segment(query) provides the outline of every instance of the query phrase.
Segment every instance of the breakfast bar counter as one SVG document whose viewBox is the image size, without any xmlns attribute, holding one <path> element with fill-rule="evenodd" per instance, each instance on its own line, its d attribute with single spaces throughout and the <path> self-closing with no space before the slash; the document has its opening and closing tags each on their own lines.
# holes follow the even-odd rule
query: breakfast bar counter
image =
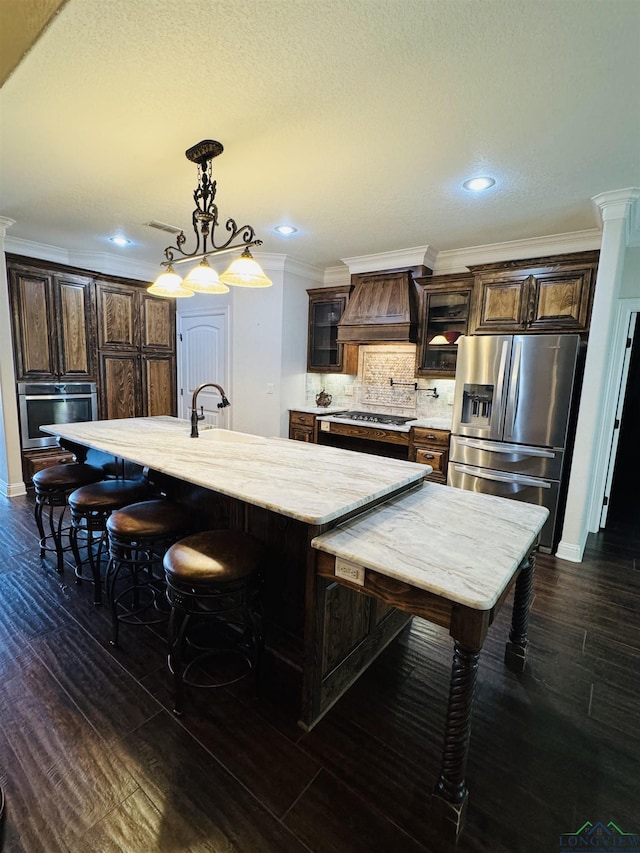
<svg viewBox="0 0 640 853">
<path fill-rule="evenodd" d="M 188 422 L 174 418 L 157 417 L 42 427 L 77 452 L 89 448 L 148 467 L 150 480 L 161 482 L 163 491 L 201 514 L 204 526 L 222 526 L 245 531 L 261 539 L 269 553 L 264 590 L 268 652 L 299 674 L 299 697 L 295 712 L 302 728 L 311 729 L 415 614 L 448 629 L 455 643 L 442 766 L 433 797 L 433 814 L 457 836 L 463 827 L 467 798 L 465 774 L 478 657 L 488 629 L 510 590 L 515 586 L 513 618 L 505 662 L 518 670 L 524 666 L 533 564 L 531 552 L 548 512 L 543 508 L 424 482 L 428 466 L 277 438 L 266 438 L 218 429 L 203 430 L 198 440 L 190 438 Z"/>
</svg>

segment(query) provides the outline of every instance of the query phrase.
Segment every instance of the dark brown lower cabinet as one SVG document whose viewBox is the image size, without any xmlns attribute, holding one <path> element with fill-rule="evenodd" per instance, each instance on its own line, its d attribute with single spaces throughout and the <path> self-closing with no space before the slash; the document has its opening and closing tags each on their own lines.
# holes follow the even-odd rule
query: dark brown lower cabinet
<svg viewBox="0 0 640 853">
<path fill-rule="evenodd" d="M 33 476 L 40 471 L 53 465 L 71 463 L 75 462 L 73 454 L 58 447 L 45 448 L 45 449 L 26 451 L 22 454 L 23 477 L 26 484 L 31 483 Z"/>
<path fill-rule="evenodd" d="M 139 356 L 128 354 L 118 354 L 113 352 L 101 353 L 99 357 L 100 367 L 100 396 L 102 417 L 106 419 L 111 419 L 135 417 L 139 413 L 140 397 L 139 366 L 140 360 Z"/>
<path fill-rule="evenodd" d="M 109 419 L 176 414 L 175 371 L 175 356 L 162 354 L 141 356 L 137 354 L 109 352 L 100 353 L 101 407 L 103 418 Z"/>
<path fill-rule="evenodd" d="M 142 394 L 145 409 L 143 413 L 146 416 L 176 415 L 176 361 L 173 355 L 157 354 L 159 355 L 143 355 L 141 360 Z"/>
<path fill-rule="evenodd" d="M 315 433 L 316 416 L 312 413 L 290 410 L 289 417 L 289 438 L 293 440 L 303 441 L 312 443 L 316 442 Z"/>
</svg>

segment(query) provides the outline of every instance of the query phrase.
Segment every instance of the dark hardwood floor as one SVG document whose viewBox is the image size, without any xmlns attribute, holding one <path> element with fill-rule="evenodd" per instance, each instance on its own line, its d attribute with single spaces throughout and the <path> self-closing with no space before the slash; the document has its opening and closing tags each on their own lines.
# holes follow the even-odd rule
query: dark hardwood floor
<svg viewBox="0 0 640 853">
<path fill-rule="evenodd" d="M 39 558 L 29 498 L 0 499 L 0 782 L 7 797 L 6 853 L 111 853 L 203 853 L 210 851 L 353 853 L 446 853 L 453 849 L 431 825 L 428 802 L 438 771 L 452 648 L 448 635 L 417 618 L 314 730 L 305 735 L 277 701 L 289 688 L 286 677 L 271 671 L 259 701 L 243 683 L 229 689 L 190 691 L 186 715 L 178 721 L 171 713 L 171 689 L 161 637 L 150 629 L 123 626 L 121 650 L 110 649 L 108 614 L 92 605 L 90 584 L 75 585 L 70 568 L 62 579 Z M 508 601 L 490 632 L 481 660 L 468 770 L 469 822 L 456 850 L 472 853 L 557 852 L 560 834 L 577 831 L 586 821 L 613 822 L 624 831 L 640 831 L 640 749 L 638 707 L 640 680 L 640 537 L 636 529 L 591 535 L 584 563 L 578 565 L 539 555 L 531 617 L 528 667 L 520 677 L 505 669 L 502 660 L 511 611 Z"/>
</svg>

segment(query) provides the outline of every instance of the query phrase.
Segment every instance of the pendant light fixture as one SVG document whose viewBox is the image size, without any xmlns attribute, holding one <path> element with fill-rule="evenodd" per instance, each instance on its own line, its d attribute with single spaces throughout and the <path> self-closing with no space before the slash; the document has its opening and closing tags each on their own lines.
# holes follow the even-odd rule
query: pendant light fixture
<svg viewBox="0 0 640 853">
<path fill-rule="evenodd" d="M 204 140 L 185 151 L 185 157 L 198 165 L 198 184 L 193 194 L 196 207 L 192 214 L 192 224 L 196 239 L 194 252 L 185 252 L 183 246 L 187 239 L 183 230 L 176 236 L 176 245 L 165 248 L 164 253 L 166 260 L 161 264 L 165 269 L 147 291 L 155 295 L 176 298 L 192 296 L 194 292 L 217 294 L 228 292 L 228 285 L 248 287 L 269 287 L 272 283 L 249 252 L 249 246 L 261 245 L 262 241 L 256 238 L 254 228 L 249 225 L 238 226 L 232 218 L 227 219 L 221 239 L 216 231 L 219 224 L 216 200 L 216 181 L 212 180 L 212 159 L 223 152 L 222 144 L 214 140 Z M 219 277 L 208 261 L 209 257 L 243 248 L 242 255 L 232 262 L 228 270 Z M 183 280 L 174 270 L 174 265 L 191 261 L 200 261 Z"/>
</svg>

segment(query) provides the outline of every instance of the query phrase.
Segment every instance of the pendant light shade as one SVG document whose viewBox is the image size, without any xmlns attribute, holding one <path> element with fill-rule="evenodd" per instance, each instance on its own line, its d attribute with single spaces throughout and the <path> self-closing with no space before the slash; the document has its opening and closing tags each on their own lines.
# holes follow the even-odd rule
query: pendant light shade
<svg viewBox="0 0 640 853">
<path fill-rule="evenodd" d="M 192 196 L 197 206 L 192 213 L 192 223 L 195 239 L 194 251 L 185 251 L 186 237 L 184 231 L 177 232 L 176 244 L 165 248 L 164 253 L 166 260 L 161 263 L 167 270 L 147 289 L 150 293 L 167 297 L 188 297 L 197 292 L 209 294 L 219 294 L 228 292 L 228 285 L 251 287 L 269 287 L 272 283 L 249 252 L 249 246 L 261 245 L 262 241 L 257 239 L 253 227 L 247 224 L 238 226 L 233 218 L 226 218 L 223 228 L 219 228 L 219 217 L 216 199 L 217 183 L 212 176 L 212 160 L 223 152 L 223 145 L 215 140 L 205 139 L 185 151 L 186 158 L 198 167 L 198 185 Z M 232 251 L 245 247 L 242 256 L 234 262 L 220 278 L 208 263 L 208 256 Z M 183 282 L 173 269 L 172 264 L 200 261 Z"/>
<path fill-rule="evenodd" d="M 209 294 L 220 294 L 229 292 L 229 288 L 221 282 L 216 271 L 209 264 L 207 258 L 203 258 L 201 262 L 197 266 L 192 269 L 182 283 L 182 286 L 190 291 Z"/>
<path fill-rule="evenodd" d="M 185 289 L 182 285 L 182 280 L 180 276 L 174 272 L 173 268 L 170 265 L 167 270 L 159 275 L 147 291 L 153 295 L 171 298 L 184 298 L 194 296 L 193 291 Z"/>
<path fill-rule="evenodd" d="M 272 281 L 267 277 L 260 266 L 253 258 L 247 246 L 241 256 L 232 262 L 228 269 L 220 276 L 220 280 L 225 284 L 235 286 L 259 288 L 272 286 Z"/>
</svg>

